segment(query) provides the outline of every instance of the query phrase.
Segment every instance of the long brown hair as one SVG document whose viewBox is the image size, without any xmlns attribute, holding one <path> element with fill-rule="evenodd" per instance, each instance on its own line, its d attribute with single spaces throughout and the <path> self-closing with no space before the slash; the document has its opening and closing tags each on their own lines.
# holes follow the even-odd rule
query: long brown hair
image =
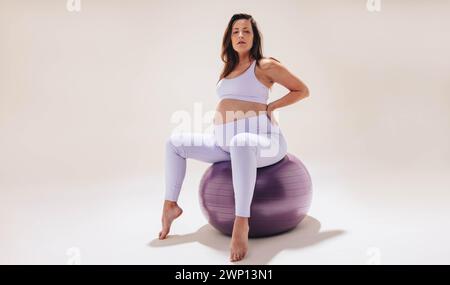
<svg viewBox="0 0 450 285">
<path fill-rule="evenodd" d="M 231 37 L 232 29 L 234 22 L 240 19 L 245 19 L 250 20 L 254 36 L 253 37 L 253 42 L 252 47 L 250 51 L 250 57 L 257 61 L 255 62 L 259 67 L 259 59 L 265 58 L 262 53 L 262 36 L 260 33 L 256 22 L 251 15 L 242 13 L 238 14 L 234 14 L 231 18 L 224 33 L 222 43 L 221 60 L 225 63 L 222 71 L 218 81 L 230 74 L 232 72 L 239 62 L 239 55 L 234 49 L 232 45 Z M 276 58 L 270 57 L 271 58 L 279 62 Z"/>
</svg>

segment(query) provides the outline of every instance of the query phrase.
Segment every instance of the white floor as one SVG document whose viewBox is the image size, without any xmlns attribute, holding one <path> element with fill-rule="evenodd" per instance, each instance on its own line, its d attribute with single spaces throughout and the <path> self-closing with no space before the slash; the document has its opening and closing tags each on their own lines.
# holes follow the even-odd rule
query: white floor
<svg viewBox="0 0 450 285">
<path fill-rule="evenodd" d="M 179 202 L 184 211 L 183 215 L 173 223 L 170 239 L 158 241 L 164 183 L 163 174 L 131 178 L 107 183 L 65 183 L 41 185 L 29 185 L 25 183 L 12 185 L 1 185 L 0 214 L 0 264 L 234 264 L 228 261 L 230 239 L 208 225 L 200 210 L 198 202 L 198 183 L 206 166 L 190 167 Z M 326 170 L 310 165 L 310 171 L 313 178 L 314 196 L 310 215 L 294 231 L 274 237 L 250 240 L 248 257 L 236 264 L 450 264 L 449 182 L 446 173 L 406 173 L 401 175 L 392 171 L 392 175 L 364 175 L 364 168 L 359 172 L 341 170 L 338 177 L 332 169 Z"/>
</svg>

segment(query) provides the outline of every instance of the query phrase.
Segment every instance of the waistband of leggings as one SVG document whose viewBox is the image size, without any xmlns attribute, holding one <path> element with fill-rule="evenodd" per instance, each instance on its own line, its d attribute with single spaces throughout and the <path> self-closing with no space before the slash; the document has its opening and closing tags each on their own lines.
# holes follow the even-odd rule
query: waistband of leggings
<svg viewBox="0 0 450 285">
<path fill-rule="evenodd" d="M 225 123 L 216 125 L 219 126 L 224 126 L 233 124 L 237 122 L 239 122 L 243 120 L 256 120 L 262 118 L 260 117 L 264 117 L 268 120 L 269 120 L 269 116 L 268 118 L 267 113 L 263 113 L 255 116 L 246 117 L 238 119 L 239 120 L 235 120 Z"/>
<path fill-rule="evenodd" d="M 267 120 L 267 124 L 270 124 L 270 132 L 273 133 L 280 133 L 281 135 L 281 130 L 279 126 L 272 123 L 267 114 L 268 113 L 264 113 L 259 115 L 241 118 L 240 119 L 231 121 L 226 123 L 215 125 L 214 124 L 214 128 L 230 128 L 228 127 L 233 126 L 236 124 L 242 123 L 242 121 L 255 122 L 261 120 Z"/>
</svg>

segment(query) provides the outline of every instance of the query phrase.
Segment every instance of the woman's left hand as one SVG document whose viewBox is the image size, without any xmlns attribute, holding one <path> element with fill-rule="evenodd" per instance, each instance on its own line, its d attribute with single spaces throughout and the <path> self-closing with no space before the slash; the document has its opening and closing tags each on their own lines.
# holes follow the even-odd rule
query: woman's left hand
<svg viewBox="0 0 450 285">
<path fill-rule="evenodd" d="M 266 111 L 269 118 L 271 122 L 278 126 L 278 122 L 275 119 L 273 111 L 275 110 L 273 108 L 270 102 L 267 106 L 267 107 Z"/>
</svg>

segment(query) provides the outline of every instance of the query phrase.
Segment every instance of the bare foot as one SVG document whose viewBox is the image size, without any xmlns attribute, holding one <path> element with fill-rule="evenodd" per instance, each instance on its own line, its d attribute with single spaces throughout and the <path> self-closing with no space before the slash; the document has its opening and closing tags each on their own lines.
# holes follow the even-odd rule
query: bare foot
<svg viewBox="0 0 450 285">
<path fill-rule="evenodd" d="M 162 229 L 159 234 L 159 239 L 161 240 L 166 238 L 170 230 L 170 227 L 174 219 L 175 219 L 181 215 L 183 211 L 178 205 L 176 202 L 165 200 L 163 209 L 162 220 Z"/>
<path fill-rule="evenodd" d="M 248 234 L 249 230 L 248 219 L 249 218 L 236 216 L 234 223 L 231 244 L 230 261 L 235 262 L 233 261 L 238 261 L 244 258 L 247 252 L 248 248 Z"/>
</svg>

